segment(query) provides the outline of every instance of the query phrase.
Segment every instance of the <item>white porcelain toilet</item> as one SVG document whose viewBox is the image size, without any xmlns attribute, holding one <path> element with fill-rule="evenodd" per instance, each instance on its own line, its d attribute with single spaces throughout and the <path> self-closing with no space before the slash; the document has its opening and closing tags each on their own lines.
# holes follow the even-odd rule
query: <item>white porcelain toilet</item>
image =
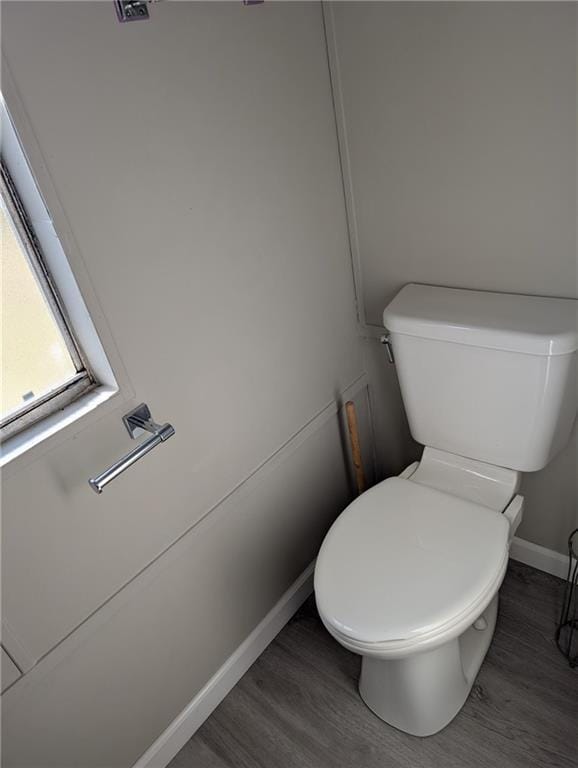
<svg viewBox="0 0 578 768">
<path fill-rule="evenodd" d="M 522 516 L 523 498 L 517 494 L 521 472 L 541 470 L 567 442 L 577 411 L 576 350 L 578 346 L 578 301 L 461 290 L 412 284 L 405 286 L 384 312 L 412 437 L 425 446 L 421 460 L 362 494 L 338 517 L 325 538 L 316 562 L 315 589 L 318 611 L 326 628 L 342 645 L 363 657 L 359 687 L 362 699 L 384 721 L 413 735 L 428 736 L 445 727 L 463 706 L 492 639 L 497 616 L 498 592 L 507 567 L 509 544 Z"/>
</svg>

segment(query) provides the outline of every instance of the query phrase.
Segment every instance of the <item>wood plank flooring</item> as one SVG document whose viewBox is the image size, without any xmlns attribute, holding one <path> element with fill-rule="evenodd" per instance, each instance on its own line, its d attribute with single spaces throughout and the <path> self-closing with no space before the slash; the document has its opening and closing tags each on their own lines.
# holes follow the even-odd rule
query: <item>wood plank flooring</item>
<svg viewBox="0 0 578 768">
<path fill-rule="evenodd" d="M 553 636 L 562 597 L 563 581 L 512 561 L 502 589 L 498 622 L 494 640 L 467 703 L 451 724 L 438 734 L 425 739 L 409 736 L 383 723 L 364 706 L 356 690 L 360 659 L 342 648 L 323 628 L 311 597 L 170 764 L 169 768 L 568 768 L 578 765 L 578 669 L 572 670 L 554 646 Z"/>
</svg>

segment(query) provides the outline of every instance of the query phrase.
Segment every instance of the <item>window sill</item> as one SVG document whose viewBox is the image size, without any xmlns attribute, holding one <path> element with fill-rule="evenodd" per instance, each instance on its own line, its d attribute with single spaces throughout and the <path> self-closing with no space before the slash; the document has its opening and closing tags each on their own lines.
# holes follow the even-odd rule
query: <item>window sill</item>
<svg viewBox="0 0 578 768">
<path fill-rule="evenodd" d="M 0 467 L 4 467 L 37 445 L 60 432 L 104 403 L 118 393 L 118 387 L 107 385 L 100 385 L 79 398 L 66 407 L 34 424 L 15 435 L 6 439 L 0 449 Z"/>
</svg>

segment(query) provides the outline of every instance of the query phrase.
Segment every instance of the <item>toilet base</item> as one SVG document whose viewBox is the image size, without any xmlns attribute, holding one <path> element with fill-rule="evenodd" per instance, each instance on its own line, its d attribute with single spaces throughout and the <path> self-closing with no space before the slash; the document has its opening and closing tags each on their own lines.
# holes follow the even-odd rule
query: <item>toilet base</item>
<svg viewBox="0 0 578 768">
<path fill-rule="evenodd" d="M 477 629 L 472 625 L 463 634 L 432 650 L 413 654 L 404 659 L 384 660 L 371 656 L 363 656 L 359 688 L 360 695 L 368 707 L 385 722 L 407 733 L 422 737 L 431 735 L 443 729 L 457 714 L 464 704 L 488 649 L 494 632 L 497 615 L 498 597 L 497 593 L 476 623 L 482 618 L 487 622 L 485 628 Z"/>
</svg>

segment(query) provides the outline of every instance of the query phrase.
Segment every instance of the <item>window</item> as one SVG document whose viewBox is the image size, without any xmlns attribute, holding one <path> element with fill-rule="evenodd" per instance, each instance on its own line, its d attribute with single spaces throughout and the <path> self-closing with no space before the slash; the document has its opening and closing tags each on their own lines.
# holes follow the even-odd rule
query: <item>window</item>
<svg viewBox="0 0 578 768">
<path fill-rule="evenodd" d="M 115 357 L 115 366 L 122 383 L 120 387 L 77 281 L 81 280 L 85 294 L 98 313 L 98 301 L 93 292 L 75 241 L 42 160 L 42 153 L 14 91 L 9 95 L 19 116 L 19 127 L 26 137 L 26 155 L 17 134 L 2 93 L 0 97 L 0 289 L 1 309 L 0 342 L 0 467 L 5 466 L 36 446 L 64 431 L 70 435 L 74 424 L 98 408 L 112 409 L 118 406 L 112 399 L 128 400 L 134 393 L 104 322 L 99 330 Z M 30 167 L 27 154 L 41 170 L 44 188 L 66 238 L 70 257 L 75 266 L 74 274 Z"/>
<path fill-rule="evenodd" d="M 0 184 L 2 339 L 2 374 L 0 404 L 0 428 L 2 437 L 9 436 L 66 405 L 93 386 L 94 382 L 69 327 L 59 298 L 53 285 L 37 241 L 12 180 L 6 168 L 2 164 Z"/>
</svg>

